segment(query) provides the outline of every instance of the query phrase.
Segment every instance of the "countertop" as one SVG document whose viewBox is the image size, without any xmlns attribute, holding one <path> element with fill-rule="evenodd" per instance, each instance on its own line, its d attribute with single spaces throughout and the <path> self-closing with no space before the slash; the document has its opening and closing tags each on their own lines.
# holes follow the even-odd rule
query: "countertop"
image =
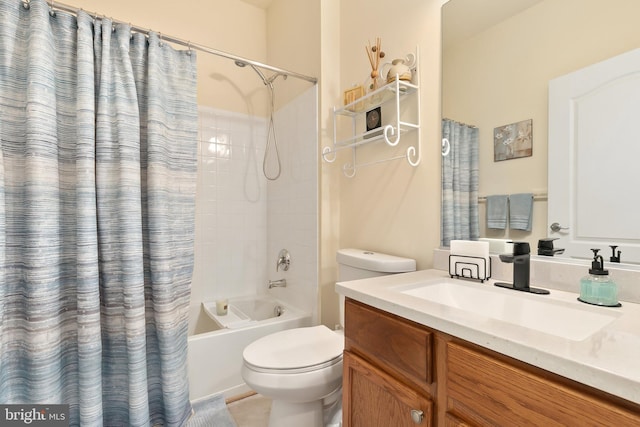
<svg viewBox="0 0 640 427">
<path fill-rule="evenodd" d="M 494 279 L 483 282 L 455 279 L 476 286 L 517 295 L 525 300 L 554 299 L 594 313 L 613 313 L 617 318 L 581 341 L 567 339 L 442 304 L 401 293 L 396 289 L 435 279 L 451 277 L 446 271 L 432 269 L 337 283 L 336 288 L 337 292 L 347 297 L 514 358 L 636 403 L 640 405 L 640 304 L 621 301 L 623 307 L 615 308 L 591 306 L 577 301 L 578 294 L 551 289 L 551 294 L 543 296 L 494 287 Z M 535 286 L 544 288 L 543 283 Z"/>
</svg>

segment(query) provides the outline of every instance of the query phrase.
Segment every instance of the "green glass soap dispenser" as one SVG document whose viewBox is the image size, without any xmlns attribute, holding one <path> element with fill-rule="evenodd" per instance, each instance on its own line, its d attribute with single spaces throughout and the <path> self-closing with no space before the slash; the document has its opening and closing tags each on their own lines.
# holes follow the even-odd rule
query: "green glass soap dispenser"
<svg viewBox="0 0 640 427">
<path fill-rule="evenodd" d="M 589 275 L 582 278 L 580 282 L 580 296 L 578 300 L 585 303 L 602 306 L 613 307 L 617 307 L 621 306 L 617 299 L 617 286 L 610 277 L 608 270 L 604 269 L 604 262 L 602 256 L 598 255 L 599 249 L 592 249 L 594 256 L 591 267 L 589 270 Z"/>
</svg>

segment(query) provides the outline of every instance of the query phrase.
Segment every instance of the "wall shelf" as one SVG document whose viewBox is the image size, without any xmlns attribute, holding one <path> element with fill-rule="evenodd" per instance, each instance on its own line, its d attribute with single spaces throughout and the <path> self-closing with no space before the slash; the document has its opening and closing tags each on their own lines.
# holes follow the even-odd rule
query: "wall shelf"
<svg viewBox="0 0 640 427">
<path fill-rule="evenodd" d="M 336 160 L 338 151 L 351 149 L 352 153 L 351 161 L 343 165 L 343 174 L 349 178 L 354 177 L 358 168 L 404 158 L 412 166 L 417 166 L 421 161 L 419 85 L 400 80 L 396 76 L 395 80 L 343 107 L 333 107 L 333 121 L 334 133 L 332 146 L 323 147 L 322 156 L 324 161 L 331 163 Z M 403 136 L 410 132 L 417 132 L 417 143 L 408 146 L 404 155 L 382 158 L 364 163 L 357 163 L 356 154 L 358 147 L 382 141 L 391 147 L 398 146 Z M 364 132 L 357 132 L 359 123 L 363 129 L 363 123 L 366 112 L 380 106 L 384 110 L 382 115 L 390 117 L 387 123 L 376 129 Z M 351 119 L 351 135 L 338 140 L 338 117 L 346 117 Z M 414 107 L 412 112 L 402 111 L 401 106 L 409 103 L 409 109 Z M 412 73 L 417 77 L 416 69 L 417 61 L 416 55 L 416 62 L 412 68 Z M 415 120 L 405 120 L 407 115 L 415 116 Z"/>
</svg>

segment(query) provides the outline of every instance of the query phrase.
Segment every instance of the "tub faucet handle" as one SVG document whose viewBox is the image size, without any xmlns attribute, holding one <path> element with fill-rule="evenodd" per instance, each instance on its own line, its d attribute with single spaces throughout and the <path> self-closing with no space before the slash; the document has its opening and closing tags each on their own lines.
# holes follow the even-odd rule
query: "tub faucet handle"
<svg viewBox="0 0 640 427">
<path fill-rule="evenodd" d="M 277 262 L 276 267 L 276 271 L 277 273 L 280 269 L 282 267 L 284 271 L 288 271 L 291 262 L 289 253 L 286 249 L 282 249 L 279 253 Z"/>
</svg>

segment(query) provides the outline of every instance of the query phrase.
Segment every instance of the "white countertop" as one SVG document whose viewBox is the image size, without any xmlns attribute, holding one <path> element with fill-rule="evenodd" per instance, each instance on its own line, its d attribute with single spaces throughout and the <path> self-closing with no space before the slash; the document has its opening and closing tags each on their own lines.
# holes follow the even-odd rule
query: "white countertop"
<svg viewBox="0 0 640 427">
<path fill-rule="evenodd" d="M 541 298 L 558 300 L 565 304 L 575 304 L 576 308 L 589 310 L 594 313 L 616 313 L 616 319 L 581 341 L 571 340 L 484 316 L 399 292 L 397 288 L 435 279 L 451 277 L 446 271 L 432 269 L 414 272 L 336 283 L 337 292 L 355 300 L 484 347 L 639 404 L 640 400 L 640 305 L 622 301 L 623 307 L 617 308 L 590 306 L 577 301 L 577 294 L 551 289 L 551 295 L 537 295 L 494 287 L 492 279 L 483 283 L 459 279 L 453 279 L 500 292 L 515 293 L 523 298 L 538 302 Z M 544 284 L 536 283 L 536 287 L 544 288 Z"/>
</svg>

